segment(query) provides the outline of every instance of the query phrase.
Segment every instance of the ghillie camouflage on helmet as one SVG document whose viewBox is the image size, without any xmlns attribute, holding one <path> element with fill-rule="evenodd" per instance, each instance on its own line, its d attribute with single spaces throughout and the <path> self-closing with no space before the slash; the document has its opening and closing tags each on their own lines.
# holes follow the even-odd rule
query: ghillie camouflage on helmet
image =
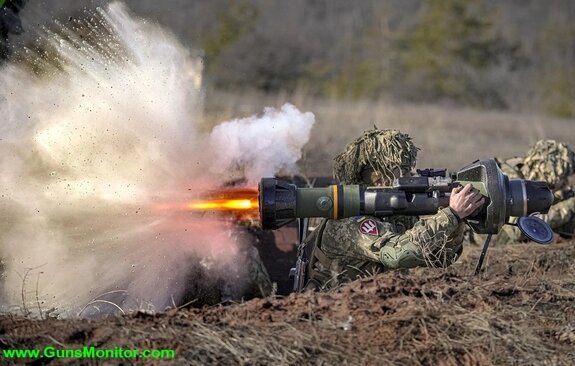
<svg viewBox="0 0 575 366">
<path fill-rule="evenodd" d="M 391 182 L 395 178 L 393 170 L 399 168 L 402 170 L 410 170 L 415 166 L 418 148 L 412 142 L 409 136 L 397 130 L 391 129 L 380 130 L 376 129 L 365 131 L 363 135 L 347 146 L 344 152 L 335 157 L 334 170 L 334 176 L 341 184 L 357 184 L 362 183 L 362 172 L 369 167 L 378 172 L 385 178 Z"/>
<path fill-rule="evenodd" d="M 540 180 L 545 181 L 553 186 L 560 178 L 567 178 L 574 173 L 575 157 L 575 153 L 566 144 L 557 142 L 554 140 L 540 140 L 532 146 L 527 153 L 520 168 L 521 172 L 525 179 L 532 180 Z"/>
</svg>

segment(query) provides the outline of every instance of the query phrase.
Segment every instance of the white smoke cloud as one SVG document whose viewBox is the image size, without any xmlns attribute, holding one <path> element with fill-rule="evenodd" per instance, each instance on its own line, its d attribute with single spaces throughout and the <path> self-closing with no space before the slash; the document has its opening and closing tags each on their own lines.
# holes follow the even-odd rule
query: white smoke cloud
<svg viewBox="0 0 575 366">
<path fill-rule="evenodd" d="M 210 146 L 218 147 L 215 153 L 216 159 L 212 171 L 220 175 L 233 170 L 234 167 L 240 167 L 242 175 L 247 179 L 250 184 L 256 184 L 261 177 L 272 176 L 276 173 L 294 174 L 298 171 L 296 163 L 301 157 L 302 149 L 309 139 L 312 126 L 315 120 L 314 115 L 310 112 L 302 113 L 291 104 L 286 104 L 279 110 L 267 107 L 261 117 L 254 116 L 225 122 L 215 127 L 210 136 Z"/>
<path fill-rule="evenodd" d="M 230 224 L 210 217 L 192 217 L 184 208 L 192 194 L 235 177 L 230 166 L 239 167 L 255 183 L 260 175 L 271 175 L 281 168 L 293 172 L 308 137 L 314 116 L 287 105 L 280 110 L 266 109 L 263 117 L 226 122 L 215 128 L 211 135 L 200 134 L 196 129 L 201 117 L 201 60 L 193 56 L 170 35 L 156 26 L 132 17 L 120 3 L 114 3 L 90 21 L 82 24 L 93 38 L 90 42 L 63 26 L 55 33 L 45 30 L 39 37 L 41 41 L 52 46 L 49 56 L 30 56 L 23 65 L 5 65 L 0 73 L 0 233 L 1 280 L 0 285 L 0 310 L 53 310 L 61 316 L 87 315 L 114 310 L 106 301 L 113 302 L 124 311 L 143 307 L 161 310 L 179 303 L 184 291 L 195 279 L 189 271 L 201 261 L 204 267 L 241 285 L 245 278 L 238 241 Z M 38 75 L 32 72 L 31 65 L 44 70 Z"/>
</svg>

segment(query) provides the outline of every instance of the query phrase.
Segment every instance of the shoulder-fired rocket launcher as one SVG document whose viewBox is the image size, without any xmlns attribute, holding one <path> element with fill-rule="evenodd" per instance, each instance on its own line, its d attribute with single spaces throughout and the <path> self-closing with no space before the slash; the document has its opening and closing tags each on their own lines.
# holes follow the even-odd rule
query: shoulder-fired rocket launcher
<svg viewBox="0 0 575 366">
<path fill-rule="evenodd" d="M 320 188 L 300 188 L 273 178 L 262 178 L 259 187 L 259 205 L 262 229 L 277 229 L 296 218 L 321 217 L 336 219 L 365 215 L 371 215 L 381 217 L 395 215 L 428 215 L 436 213 L 440 208 L 449 206 L 450 191 L 455 187 L 469 183 L 485 197 L 485 205 L 466 220 L 474 232 L 481 234 L 496 234 L 511 216 L 526 217 L 534 213 L 545 213 L 553 203 L 553 194 L 545 182 L 509 178 L 503 174 L 494 160 L 479 160 L 452 174 L 448 174 L 446 170 L 418 170 L 419 176 L 407 176 L 396 179 L 391 187 L 369 187 L 362 185 L 336 185 Z"/>
</svg>

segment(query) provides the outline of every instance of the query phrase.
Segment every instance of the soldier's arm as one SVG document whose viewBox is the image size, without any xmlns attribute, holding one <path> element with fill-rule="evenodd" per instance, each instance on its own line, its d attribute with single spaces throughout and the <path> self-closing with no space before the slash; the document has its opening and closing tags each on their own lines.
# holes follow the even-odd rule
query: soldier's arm
<svg viewBox="0 0 575 366">
<path fill-rule="evenodd" d="M 450 208 L 444 208 L 434 215 L 419 220 L 412 229 L 408 230 L 403 234 L 389 237 L 382 237 L 379 256 L 380 261 L 388 269 L 404 268 L 411 268 L 419 266 L 447 267 L 456 260 L 462 250 L 463 234 L 465 226 Z"/>
<path fill-rule="evenodd" d="M 447 267 L 456 260 L 462 250 L 463 235 L 465 227 L 461 220 L 469 216 L 485 202 L 483 196 L 469 184 L 464 187 L 457 187 L 452 190 L 450 197 L 449 207 L 441 210 L 435 215 L 419 220 L 413 228 L 382 247 L 380 254 L 380 261 L 388 268 L 409 268 L 421 266 Z"/>
<path fill-rule="evenodd" d="M 367 261 L 380 263 L 384 269 L 409 268 L 420 266 L 446 266 L 453 261 L 462 248 L 463 234 L 465 226 L 449 207 L 441 210 L 436 214 L 416 221 L 414 225 L 411 219 L 408 231 L 400 230 L 394 220 L 386 221 L 371 217 L 363 217 L 338 220 L 328 220 L 322 234 L 321 243 L 322 250 L 329 258 L 348 262 Z M 372 225 L 373 231 L 364 230 L 366 225 Z"/>
</svg>

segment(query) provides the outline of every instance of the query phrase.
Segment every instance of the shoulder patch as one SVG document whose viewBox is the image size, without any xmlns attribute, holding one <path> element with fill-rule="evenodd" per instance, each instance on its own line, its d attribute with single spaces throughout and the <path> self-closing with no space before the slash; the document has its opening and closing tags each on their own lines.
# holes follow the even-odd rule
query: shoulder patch
<svg viewBox="0 0 575 366">
<path fill-rule="evenodd" d="M 379 232 L 377 224 L 375 220 L 371 219 L 363 219 L 359 224 L 359 229 L 360 233 L 370 235 L 375 235 L 375 236 L 379 235 Z"/>
</svg>

